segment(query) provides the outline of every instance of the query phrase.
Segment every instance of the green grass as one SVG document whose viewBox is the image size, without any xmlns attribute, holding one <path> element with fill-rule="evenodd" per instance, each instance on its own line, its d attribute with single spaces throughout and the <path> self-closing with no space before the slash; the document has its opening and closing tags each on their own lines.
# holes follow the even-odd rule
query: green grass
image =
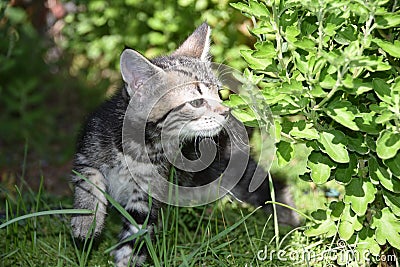
<svg viewBox="0 0 400 267">
<path fill-rule="evenodd" d="M 256 256 L 258 250 L 266 245 L 274 247 L 273 239 L 274 233 L 271 221 L 262 211 L 255 211 L 249 207 L 242 207 L 224 200 L 208 206 L 196 208 L 184 208 L 168 207 L 161 212 L 161 227 L 156 229 L 155 240 L 153 248 L 158 261 L 162 262 L 160 266 L 233 266 L 243 266 L 247 263 L 253 263 L 257 261 Z M 72 237 L 69 222 L 69 214 L 52 214 L 50 210 L 47 216 L 29 218 L 12 223 L 0 230 L 0 241 L 1 261 L 3 266 L 112 266 L 112 259 L 109 253 L 105 253 L 109 248 L 118 243 L 119 215 L 116 210 L 111 210 L 107 222 L 106 230 L 98 241 L 92 244 L 90 239 L 85 244 L 77 244 Z M 17 208 L 17 203 L 13 204 L 7 201 L 8 213 Z M 69 204 L 64 204 L 64 208 L 70 208 Z M 64 203 L 71 202 L 66 200 L 60 200 Z M 34 212 L 27 209 L 27 213 Z"/>
<path fill-rule="evenodd" d="M 190 208 L 167 207 L 160 212 L 160 226 L 155 229 L 155 240 L 152 244 L 147 241 L 154 266 L 325 266 L 323 262 L 311 263 L 306 260 L 299 262 L 279 259 L 276 254 L 269 255 L 272 251 L 283 250 L 287 252 L 310 250 L 318 254 L 331 244 L 319 239 L 309 239 L 302 234 L 304 228 L 292 229 L 283 227 L 275 228 L 273 219 L 261 210 L 225 198 L 220 201 L 202 207 Z M 77 212 L 72 210 L 72 198 L 60 199 L 43 191 L 42 185 L 37 193 L 27 189 L 22 191 L 16 187 L 11 191 L 2 191 L 4 207 L 0 209 L 6 216 L 0 220 L 3 225 L 0 231 L 0 266 L 113 266 L 113 260 L 109 252 L 119 241 L 117 236 L 121 226 L 118 208 L 110 209 L 106 224 L 105 230 L 99 239 L 79 242 L 73 238 L 70 226 L 70 213 Z M 307 214 L 324 204 L 326 200 L 322 190 L 310 187 L 309 183 L 295 178 L 303 169 L 299 168 L 300 164 L 293 163 L 282 170 L 290 179 L 299 210 Z M 301 160 L 307 151 L 302 147 L 295 159 Z M 264 259 L 265 251 L 269 256 Z"/>
</svg>

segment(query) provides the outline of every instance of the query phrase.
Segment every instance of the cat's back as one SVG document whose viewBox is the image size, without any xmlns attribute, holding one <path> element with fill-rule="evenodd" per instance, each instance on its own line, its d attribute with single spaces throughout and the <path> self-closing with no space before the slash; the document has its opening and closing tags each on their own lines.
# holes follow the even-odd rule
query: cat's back
<svg viewBox="0 0 400 267">
<path fill-rule="evenodd" d="M 77 148 L 75 160 L 75 165 L 80 165 L 84 164 L 97 165 L 103 164 L 112 161 L 115 156 L 115 152 L 122 152 L 122 128 L 125 112 L 128 104 L 123 95 L 122 90 L 119 90 L 109 99 L 104 102 L 93 112 L 89 115 L 78 137 Z"/>
</svg>

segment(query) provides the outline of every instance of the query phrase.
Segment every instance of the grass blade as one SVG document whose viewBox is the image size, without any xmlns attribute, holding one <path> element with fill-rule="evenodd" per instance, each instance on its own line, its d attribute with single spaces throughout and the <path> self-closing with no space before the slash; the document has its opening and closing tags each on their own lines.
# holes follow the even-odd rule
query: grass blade
<svg viewBox="0 0 400 267">
<path fill-rule="evenodd" d="M 19 221 L 35 217 L 62 214 L 93 214 L 93 211 L 84 209 L 63 209 L 61 210 L 56 210 L 42 211 L 28 214 L 20 216 L 16 218 L 10 220 L 0 225 L 0 229 L 4 228 L 9 225 Z"/>
</svg>

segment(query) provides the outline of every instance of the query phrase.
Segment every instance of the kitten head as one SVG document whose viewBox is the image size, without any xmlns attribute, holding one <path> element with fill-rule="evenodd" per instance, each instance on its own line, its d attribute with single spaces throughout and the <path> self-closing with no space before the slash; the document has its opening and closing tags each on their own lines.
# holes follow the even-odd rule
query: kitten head
<svg viewBox="0 0 400 267">
<path fill-rule="evenodd" d="M 134 50 L 126 49 L 121 56 L 120 63 L 122 76 L 125 83 L 125 88 L 134 112 L 130 111 L 128 115 L 133 120 L 143 120 L 154 125 L 158 129 L 162 130 L 164 134 L 171 136 L 178 136 L 182 138 L 192 138 L 198 136 L 213 136 L 218 134 L 222 129 L 226 121 L 229 110 L 223 105 L 219 96 L 220 84 L 212 71 L 209 59 L 209 43 L 210 27 L 204 22 L 200 27 L 195 30 L 184 42 L 180 47 L 169 56 L 161 57 L 149 60 Z"/>
</svg>

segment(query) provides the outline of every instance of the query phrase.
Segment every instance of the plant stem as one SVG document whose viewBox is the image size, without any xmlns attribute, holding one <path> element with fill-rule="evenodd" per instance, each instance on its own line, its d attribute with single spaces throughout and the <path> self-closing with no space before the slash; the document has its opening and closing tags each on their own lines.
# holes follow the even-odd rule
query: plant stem
<svg viewBox="0 0 400 267">
<path fill-rule="evenodd" d="M 313 108 L 315 110 L 319 109 L 319 108 L 327 102 L 338 90 L 340 85 L 341 85 L 343 77 L 347 72 L 349 68 L 349 63 L 347 63 L 342 67 L 342 71 L 339 71 L 337 74 L 337 79 L 335 84 L 332 88 L 331 90 L 325 98 Z"/>
</svg>

